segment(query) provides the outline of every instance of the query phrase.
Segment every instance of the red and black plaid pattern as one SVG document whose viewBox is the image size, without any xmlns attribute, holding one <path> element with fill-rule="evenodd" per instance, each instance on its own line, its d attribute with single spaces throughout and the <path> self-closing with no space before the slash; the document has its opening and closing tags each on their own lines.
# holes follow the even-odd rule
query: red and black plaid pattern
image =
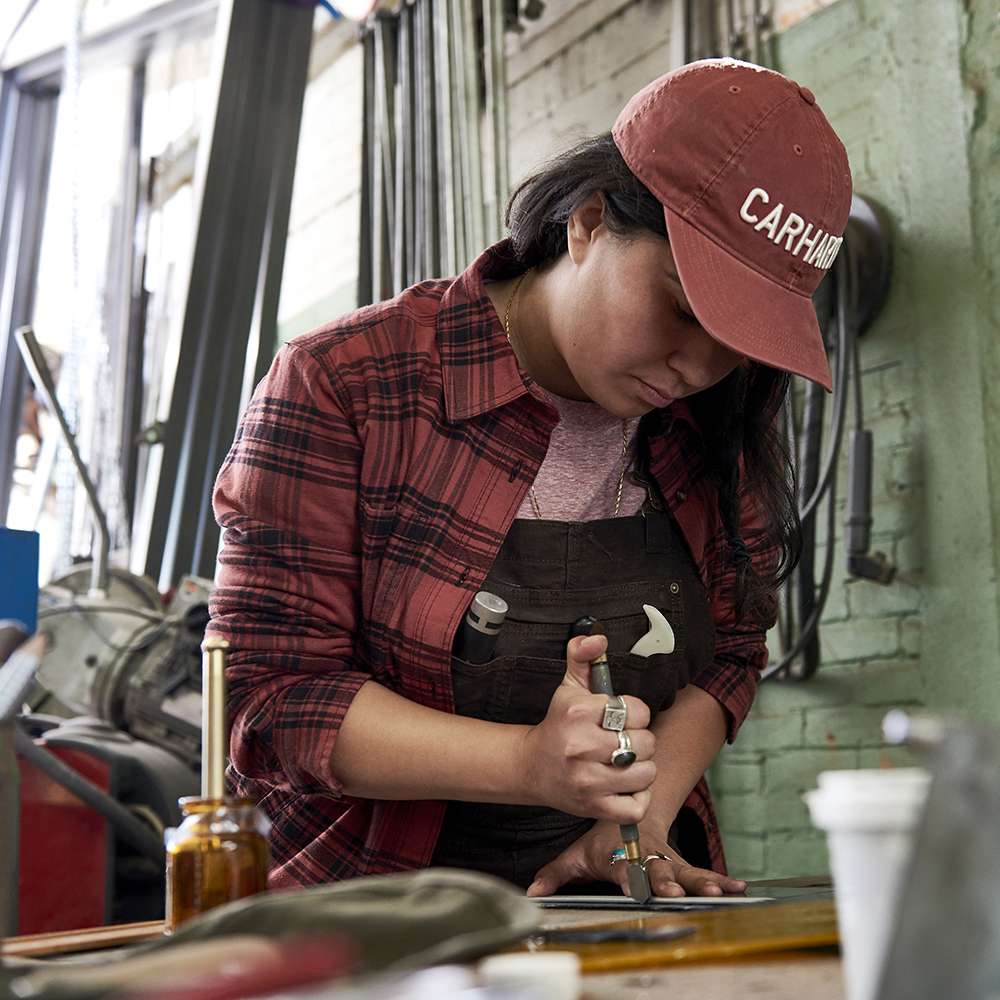
<svg viewBox="0 0 1000 1000">
<path fill-rule="evenodd" d="M 285 346 L 253 396 L 215 485 L 215 513 L 224 532 L 209 630 L 229 640 L 230 776 L 235 792 L 257 799 L 272 820 L 273 886 L 301 885 L 423 867 L 432 856 L 445 805 L 437 801 L 385 802 L 343 796 L 328 763 L 343 718 L 357 690 L 370 678 L 434 710 L 453 711 L 449 652 L 461 615 L 485 577 L 544 457 L 556 414 L 523 379 L 483 284 L 484 277 L 501 278 L 517 273 L 506 243 L 487 249 L 459 278 L 420 283 L 392 300 L 359 310 Z M 704 478 L 701 438 L 686 406 L 676 402 L 652 440 L 652 471 L 684 534 L 709 593 L 717 628 L 715 662 L 693 681 L 721 702 L 733 738 L 753 700 L 770 620 L 733 624 L 728 594 L 734 578 L 711 484 Z M 688 801 L 706 826 L 714 865 L 724 871 L 722 847 L 704 780 Z M 774 559 L 770 549 L 754 559 Z"/>
</svg>

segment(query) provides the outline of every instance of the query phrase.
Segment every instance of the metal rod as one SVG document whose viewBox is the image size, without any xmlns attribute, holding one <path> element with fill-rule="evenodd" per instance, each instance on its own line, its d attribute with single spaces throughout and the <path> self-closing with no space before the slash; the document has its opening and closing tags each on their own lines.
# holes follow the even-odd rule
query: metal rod
<svg viewBox="0 0 1000 1000">
<path fill-rule="evenodd" d="M 393 160 L 392 149 L 392 126 L 389 119 L 391 103 L 387 78 L 387 54 L 386 49 L 388 26 L 387 18 L 376 18 L 374 30 L 374 101 L 372 158 L 373 172 L 371 196 L 372 200 L 373 300 L 378 302 L 388 296 L 391 280 L 391 263 L 388 259 L 387 235 L 392 229 Z"/>
<path fill-rule="evenodd" d="M 211 635 L 203 644 L 202 738 L 203 748 L 201 786 L 202 798 L 223 799 L 225 790 L 224 780 L 226 760 L 226 689 L 225 672 L 226 652 L 229 648 L 228 641 Z"/>
<path fill-rule="evenodd" d="M 459 90 L 464 93 L 463 119 L 465 124 L 466 138 L 463 148 L 465 181 L 463 185 L 463 213 L 465 217 L 466 253 L 461 263 L 463 267 L 479 252 L 484 243 L 484 222 L 482 148 L 480 133 L 480 53 L 477 43 L 476 18 L 472 0 L 459 0 L 462 28 L 461 60 L 459 64 L 462 74 L 464 87 Z"/>
<path fill-rule="evenodd" d="M 626 854 L 629 893 L 638 903 L 644 903 L 649 900 L 652 894 L 648 876 L 643 866 L 638 827 L 636 824 L 620 824 L 620 834 Z M 589 679 L 589 687 L 592 692 L 614 696 L 614 691 L 609 662 L 606 653 L 602 653 L 590 662 Z M 588 616 L 577 620 L 572 629 L 573 635 L 606 635 L 600 621 Z"/>
<path fill-rule="evenodd" d="M 162 865 L 164 853 L 163 845 L 155 832 L 112 797 L 64 763 L 45 748 L 36 744 L 24 731 L 15 730 L 15 745 L 17 753 L 97 812 L 108 821 L 114 833 L 140 853 Z"/>
<path fill-rule="evenodd" d="M 491 223 L 487 228 L 488 238 L 492 241 L 500 239 L 504 231 L 504 215 L 509 186 L 506 63 L 504 45 L 504 23 L 503 0 L 483 0 L 484 43 L 486 50 L 484 61 L 485 72 L 486 106 L 490 115 L 492 151 L 490 181 L 493 207 Z"/>
<path fill-rule="evenodd" d="M 454 192 L 455 186 L 455 167 L 453 155 L 452 81 L 450 47 L 449 6 L 456 0 L 434 0 L 434 42 L 436 99 L 435 104 L 435 119 L 437 132 L 438 190 L 440 226 L 440 266 L 445 274 L 453 274 L 456 269 L 456 225 Z"/>
<path fill-rule="evenodd" d="M 420 36 L 423 68 L 420 75 L 422 151 L 420 157 L 420 188 L 423 200 L 423 225 L 417 224 L 418 239 L 423 241 L 419 278 L 437 277 L 447 273 L 442 264 L 441 235 L 437 165 L 435 160 L 438 138 L 435 104 L 437 64 L 434 39 L 434 10 L 438 0 L 421 0 L 418 9 L 421 14 Z"/>
<path fill-rule="evenodd" d="M 417 180 L 416 143 L 416 91 L 414 73 L 415 31 L 415 8 L 407 4 L 400 14 L 399 67 L 398 71 L 399 91 L 398 102 L 402 108 L 402 123 L 399 141 L 403 151 L 396 156 L 402 168 L 402 185 L 398 195 L 401 205 L 404 262 L 402 287 L 407 287 L 419 279 L 415 269 L 416 249 L 415 208 Z"/>
<path fill-rule="evenodd" d="M 374 34 L 369 31 L 362 37 L 363 79 L 361 162 L 359 260 L 357 286 L 357 300 L 359 306 L 370 304 L 375 301 L 374 255 L 373 202 L 373 182 L 375 154 L 374 133 Z"/>
<path fill-rule="evenodd" d="M 38 390 L 43 396 L 50 411 L 55 417 L 89 500 L 97 529 L 97 549 L 92 567 L 91 593 L 94 597 L 107 595 L 108 581 L 108 561 L 110 546 L 110 539 L 107 521 L 95 488 L 77 447 L 75 438 L 57 398 L 53 377 L 32 328 L 27 326 L 15 330 L 15 337 L 25 364 Z"/>
<path fill-rule="evenodd" d="M 418 281 L 426 277 L 426 256 L 428 252 L 425 233 L 425 206 L 424 147 L 427 140 L 425 128 L 425 90 L 431 70 L 425 49 L 424 34 L 424 24 L 427 12 L 427 2 L 417 2 L 413 8 L 412 40 L 413 46 L 413 84 L 412 88 L 413 110 L 413 238 L 411 266 L 411 282 Z"/>
<path fill-rule="evenodd" d="M 395 211 L 392 238 L 392 259 L 393 293 L 397 294 L 409 284 L 409 250 L 407 236 L 407 215 L 412 212 L 412 200 L 409 196 L 407 181 L 412 175 L 410 123 L 411 99 L 409 82 L 411 69 L 410 65 L 412 10 L 404 6 L 398 17 L 394 98 L 395 158 L 394 167 L 394 199 Z"/>
</svg>

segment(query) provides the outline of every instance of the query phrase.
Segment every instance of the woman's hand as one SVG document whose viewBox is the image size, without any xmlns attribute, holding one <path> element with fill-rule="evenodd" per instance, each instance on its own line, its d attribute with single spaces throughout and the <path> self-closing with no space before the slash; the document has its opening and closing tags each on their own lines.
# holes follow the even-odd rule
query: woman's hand
<svg viewBox="0 0 1000 1000">
<path fill-rule="evenodd" d="M 647 706 L 638 699 L 626 696 L 627 730 L 637 760 L 627 767 L 611 767 L 611 754 L 619 746 L 617 733 L 601 728 L 607 696 L 589 692 L 589 663 L 606 649 L 607 641 L 603 636 L 576 637 L 567 645 L 567 669 L 561 684 L 554 693 L 544 720 L 526 732 L 521 745 L 520 763 L 529 800 L 578 816 L 621 823 L 638 823 L 644 816 L 650 803 L 649 789 L 656 777 L 656 766 L 652 760 L 656 740 L 648 728 L 650 716 Z"/>
<path fill-rule="evenodd" d="M 620 832 L 614 824 L 598 823 L 537 873 L 534 881 L 527 891 L 528 896 L 552 895 L 563 885 L 574 882 L 606 881 L 616 884 L 628 895 L 627 868 L 625 860 L 610 865 L 611 853 L 621 846 Z M 664 853 L 672 860 L 651 858 L 646 866 L 652 894 L 659 897 L 704 896 L 719 896 L 725 894 L 742 894 L 748 883 L 712 871 L 691 866 L 669 847 Z M 640 837 L 647 845 L 656 842 L 652 834 L 643 835 L 640 828 Z"/>
</svg>

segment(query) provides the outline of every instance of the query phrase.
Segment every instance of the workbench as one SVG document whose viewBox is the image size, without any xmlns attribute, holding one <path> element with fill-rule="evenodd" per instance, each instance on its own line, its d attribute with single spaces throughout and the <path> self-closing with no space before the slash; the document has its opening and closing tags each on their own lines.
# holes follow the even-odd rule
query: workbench
<svg viewBox="0 0 1000 1000">
<path fill-rule="evenodd" d="M 607 972 L 588 973 L 584 976 L 582 1000 L 656 1000 L 665 996 L 673 1000 L 731 1000 L 735 997 L 774 1000 L 845 1000 L 840 957 L 834 945 L 808 950 L 784 951 L 736 959 L 672 964 L 667 966 Z M 620 921 L 623 915 L 619 912 L 559 910 L 547 912 L 544 923 L 547 928 Z"/>
<path fill-rule="evenodd" d="M 634 914 L 612 909 L 543 909 L 541 918 L 542 932 L 577 926 L 612 925 L 646 929 L 673 927 L 695 928 L 692 933 L 674 940 L 591 944 L 568 944 L 532 938 L 514 951 L 573 950 L 580 956 L 584 974 L 582 1000 L 648 1000 L 669 995 L 672 1000 L 728 1000 L 734 997 L 765 997 L 769 1000 L 840 1000 L 844 997 L 833 898 L 828 896 L 687 912 Z M 3 949 L 6 960 L 75 955 L 70 961 L 84 965 L 125 956 L 121 946 L 157 937 L 162 931 L 162 923 L 152 922 L 124 927 L 6 940 Z M 107 945 L 116 951 L 93 951 Z"/>
</svg>

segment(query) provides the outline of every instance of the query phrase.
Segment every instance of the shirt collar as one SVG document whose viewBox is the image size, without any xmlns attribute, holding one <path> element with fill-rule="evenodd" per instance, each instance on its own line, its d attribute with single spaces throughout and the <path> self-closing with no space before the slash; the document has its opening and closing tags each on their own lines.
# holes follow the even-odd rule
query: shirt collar
<svg viewBox="0 0 1000 1000">
<path fill-rule="evenodd" d="M 486 280 L 504 280 L 521 274 L 525 269 L 517 259 L 510 240 L 506 239 L 487 248 L 448 287 L 441 300 L 436 323 L 436 335 L 441 355 L 446 416 L 451 421 L 470 419 L 531 393 L 532 380 L 522 375 L 502 324 L 485 289 Z M 674 418 L 695 426 L 695 421 L 687 401 L 679 400 L 661 412 L 661 427 Z"/>
<path fill-rule="evenodd" d="M 486 249 L 445 291 L 438 310 L 436 333 L 442 360 L 443 382 L 446 414 L 449 420 L 462 420 L 475 417 L 529 393 L 528 382 L 522 376 L 500 320 L 485 289 L 485 281 L 511 278 L 524 271 L 513 252 L 510 240 L 505 240 Z"/>
</svg>

